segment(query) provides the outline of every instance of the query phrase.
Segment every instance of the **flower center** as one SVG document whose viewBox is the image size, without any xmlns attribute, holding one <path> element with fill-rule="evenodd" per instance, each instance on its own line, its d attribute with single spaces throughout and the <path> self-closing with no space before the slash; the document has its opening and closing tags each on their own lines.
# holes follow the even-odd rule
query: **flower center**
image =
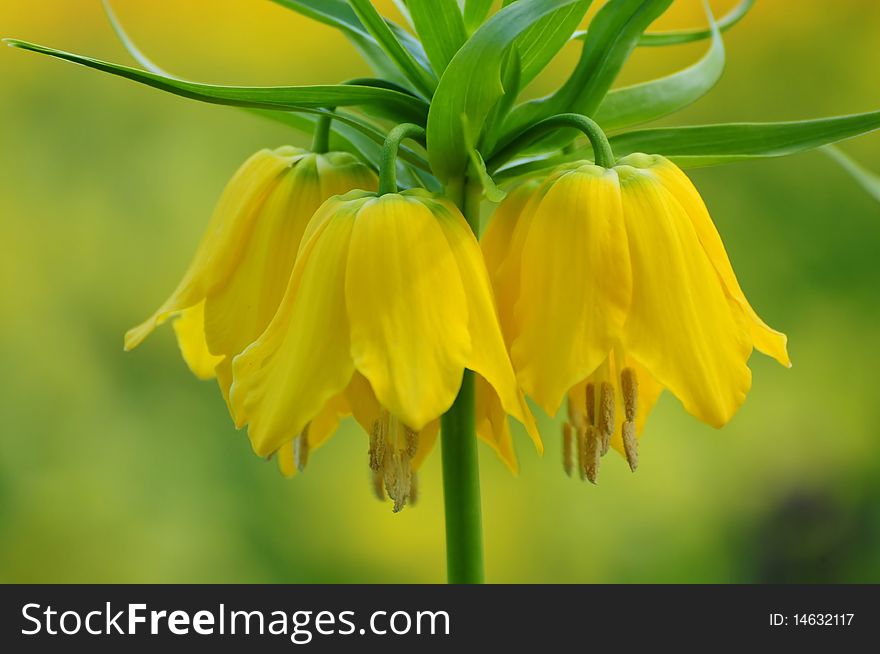
<svg viewBox="0 0 880 654">
<path fill-rule="evenodd" d="M 611 356 L 585 381 L 583 400 L 568 398 L 568 419 L 563 426 L 563 464 L 566 474 L 571 475 L 576 457 L 580 477 L 596 484 L 601 459 L 607 452 L 617 424 L 616 407 L 618 398 L 622 399 L 624 413 L 620 429 L 624 452 L 631 469 L 635 471 L 638 465 L 638 455 L 635 423 L 638 395 L 638 380 L 635 370 L 630 367 L 624 367 L 619 376 L 619 395 L 616 386 Z"/>
<path fill-rule="evenodd" d="M 418 449 L 418 433 L 406 426 L 387 411 L 383 411 L 381 417 L 373 423 L 370 438 L 369 463 L 375 492 L 380 499 L 384 499 L 385 492 L 394 503 L 393 512 L 399 512 L 408 502 L 414 503 L 416 499 L 417 485 L 416 473 L 412 469 L 412 461 Z"/>
</svg>

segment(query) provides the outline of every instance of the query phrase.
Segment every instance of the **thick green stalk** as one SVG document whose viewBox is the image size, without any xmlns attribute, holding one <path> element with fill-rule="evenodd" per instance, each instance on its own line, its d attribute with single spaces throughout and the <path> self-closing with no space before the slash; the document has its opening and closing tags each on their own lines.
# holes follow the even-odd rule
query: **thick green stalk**
<svg viewBox="0 0 880 654">
<path fill-rule="evenodd" d="M 388 134 L 384 142 L 380 164 L 379 183 L 378 195 L 398 192 L 397 177 L 397 158 L 401 142 L 407 138 L 417 138 L 425 134 L 425 130 L 420 126 L 409 123 L 402 123 L 393 128 Z"/>
<path fill-rule="evenodd" d="M 606 168 L 611 168 L 615 163 L 615 158 L 608 139 L 604 132 L 597 123 L 587 116 L 571 113 L 563 113 L 545 119 L 527 128 L 503 147 L 493 154 L 487 163 L 488 171 L 493 172 L 516 155 L 520 151 L 539 140 L 543 136 L 550 132 L 563 128 L 573 128 L 579 130 L 587 136 L 592 146 L 596 165 Z"/>
<path fill-rule="evenodd" d="M 317 154 L 323 154 L 329 152 L 329 143 L 330 131 L 332 119 L 331 115 L 324 115 L 320 116 L 315 127 L 311 151 Z"/>
<path fill-rule="evenodd" d="M 441 433 L 447 552 L 447 575 L 449 584 L 483 584 L 484 578 L 480 487 L 477 441 L 475 430 L 475 407 L 474 372 L 465 370 L 459 393 L 453 405 L 443 417 L 441 423 Z M 469 193 L 466 185 L 463 181 L 450 187 L 448 193 L 462 209 L 475 233 L 479 228 L 479 200 Z"/>
</svg>

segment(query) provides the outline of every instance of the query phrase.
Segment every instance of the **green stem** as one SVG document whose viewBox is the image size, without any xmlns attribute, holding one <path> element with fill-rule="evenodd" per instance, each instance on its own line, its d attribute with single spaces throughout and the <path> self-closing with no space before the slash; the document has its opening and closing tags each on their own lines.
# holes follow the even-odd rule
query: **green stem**
<svg viewBox="0 0 880 654">
<path fill-rule="evenodd" d="M 547 133 L 562 128 L 574 128 L 579 130 L 587 136 L 592 146 L 596 165 L 606 168 L 612 167 L 615 162 L 614 155 L 607 137 L 598 124 L 587 116 L 571 113 L 563 113 L 545 119 L 527 128 L 494 154 L 487 163 L 488 170 L 494 171 L 512 158 L 520 151 L 534 143 Z"/>
<path fill-rule="evenodd" d="M 329 140 L 332 116 L 328 114 L 322 114 L 319 118 L 316 124 L 311 151 L 317 154 L 323 154 L 329 152 Z"/>
<path fill-rule="evenodd" d="M 441 428 L 442 459 L 446 530 L 448 582 L 456 584 L 476 584 L 484 582 L 480 486 L 477 441 L 475 430 L 475 407 L 474 372 L 465 369 L 458 396 L 449 411 L 442 417 Z M 479 205 L 473 194 L 468 193 L 467 185 L 463 180 L 450 186 L 446 192 L 455 199 L 475 231 L 479 221 Z"/>
<path fill-rule="evenodd" d="M 398 125 L 389 132 L 384 143 L 380 165 L 379 188 L 378 195 L 398 192 L 397 179 L 397 159 L 400 143 L 406 138 L 414 138 L 424 135 L 425 131 L 422 127 L 411 123 L 403 123 Z"/>
</svg>

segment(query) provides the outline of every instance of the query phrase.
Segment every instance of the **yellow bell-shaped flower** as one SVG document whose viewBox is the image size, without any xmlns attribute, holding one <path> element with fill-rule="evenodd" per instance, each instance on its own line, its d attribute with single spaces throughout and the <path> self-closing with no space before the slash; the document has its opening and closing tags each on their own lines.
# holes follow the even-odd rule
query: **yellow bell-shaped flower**
<svg viewBox="0 0 880 654">
<path fill-rule="evenodd" d="M 370 463 L 378 490 L 384 488 L 399 511 L 414 495 L 413 474 L 437 438 L 439 418 L 450 408 L 460 388 L 465 368 L 475 372 L 504 411 L 524 424 L 540 450 L 540 442 L 532 417 L 518 388 L 497 317 L 491 286 L 477 240 L 456 206 L 421 189 L 380 195 L 359 190 L 327 201 L 310 221 L 281 306 L 263 335 L 234 359 L 231 404 L 237 426 L 249 425 L 248 433 L 255 452 L 262 457 L 278 453 L 282 470 L 289 474 L 305 465 L 306 458 L 332 434 L 340 417 L 350 411 L 370 436 Z M 478 431 L 511 465 L 512 452 L 498 442 L 504 436 L 485 420 Z"/>
<path fill-rule="evenodd" d="M 224 397 L 228 399 L 232 359 L 263 332 L 276 310 L 286 287 L 306 225 L 319 206 L 330 197 L 358 188 L 375 188 L 378 180 L 372 170 L 348 153 L 315 154 L 298 148 L 286 146 L 274 150 L 262 149 L 244 163 L 226 187 L 192 263 L 174 292 L 150 318 L 125 334 L 125 349 L 130 350 L 140 344 L 158 325 L 175 316 L 174 328 L 182 355 L 192 371 L 202 380 L 217 376 Z"/>
<path fill-rule="evenodd" d="M 600 456 L 612 445 L 626 455 L 633 470 L 637 464 L 637 440 L 647 415 L 663 388 L 669 389 L 692 415 L 717 428 L 727 423 L 744 400 L 752 378 L 747 362 L 753 347 L 790 366 L 784 335 L 768 327 L 752 309 L 738 283 L 718 233 L 696 189 L 682 171 L 662 156 L 636 154 L 623 158 L 611 170 L 583 162 L 562 167 L 540 182 L 530 182 L 513 191 L 499 208 L 483 239 L 483 251 L 498 299 L 504 330 L 520 385 L 552 416 L 567 397 L 570 418 L 564 427 L 565 468 L 571 472 L 576 457 L 581 474 L 595 481 Z"/>
</svg>

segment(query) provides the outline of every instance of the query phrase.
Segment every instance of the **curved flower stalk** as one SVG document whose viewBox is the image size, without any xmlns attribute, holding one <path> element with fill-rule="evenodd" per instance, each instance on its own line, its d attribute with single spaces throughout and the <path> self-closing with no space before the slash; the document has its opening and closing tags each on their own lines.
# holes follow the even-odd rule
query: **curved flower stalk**
<svg viewBox="0 0 880 654">
<path fill-rule="evenodd" d="M 304 468 L 307 453 L 316 450 L 333 432 L 339 417 L 350 411 L 370 437 L 370 465 L 377 488 L 384 488 L 398 512 L 413 497 L 413 475 L 436 439 L 439 420 L 456 399 L 465 369 L 472 370 L 490 385 L 502 409 L 525 425 L 539 450 L 541 445 L 532 417 L 517 388 L 497 317 L 490 285 L 476 238 L 456 206 L 421 189 L 380 195 L 360 190 L 328 200 L 311 219 L 280 308 L 264 333 L 234 360 L 231 404 L 237 427 L 246 425 L 255 452 L 262 457 L 278 452 L 285 472 Z M 512 451 L 500 440 L 506 436 L 484 425 L 479 434 L 512 465 Z"/>
<path fill-rule="evenodd" d="M 637 441 L 646 417 L 663 388 L 669 389 L 692 415 L 717 428 L 727 423 L 744 400 L 752 379 L 746 363 L 753 347 L 790 366 L 785 336 L 767 326 L 752 309 L 738 283 L 721 240 L 698 193 L 684 173 L 661 155 L 633 154 L 609 168 L 586 162 L 565 165 L 540 182 L 532 181 L 515 190 L 499 208 L 483 239 L 483 250 L 498 295 L 503 325 L 520 385 L 552 416 L 567 398 L 569 418 L 564 427 L 565 468 L 571 471 L 576 452 L 581 473 L 595 483 L 600 457 L 611 445 L 625 454 L 633 470 L 637 465 Z"/>
<path fill-rule="evenodd" d="M 173 293 L 152 316 L 125 335 L 126 351 L 136 348 L 156 327 L 172 317 L 177 317 L 173 324 L 182 356 L 194 374 L 203 380 L 217 376 L 223 396 L 228 400 L 232 358 L 258 337 L 274 315 L 283 294 L 307 222 L 325 199 L 355 188 L 376 188 L 376 174 L 352 155 L 338 152 L 316 154 L 303 149 L 286 146 L 273 150 L 260 150 L 244 163 L 226 187 L 189 269 Z"/>
</svg>

